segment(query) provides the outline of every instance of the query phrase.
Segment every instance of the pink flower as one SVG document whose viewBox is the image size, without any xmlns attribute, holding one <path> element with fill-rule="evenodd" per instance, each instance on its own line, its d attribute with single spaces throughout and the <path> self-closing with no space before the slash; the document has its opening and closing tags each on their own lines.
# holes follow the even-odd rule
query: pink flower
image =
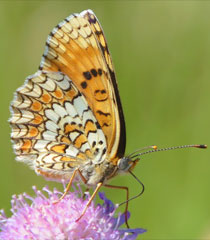
<svg viewBox="0 0 210 240">
<path fill-rule="evenodd" d="M 84 216 L 77 222 L 75 221 L 81 214 L 88 200 L 84 200 L 80 197 L 81 193 L 80 189 L 70 193 L 62 200 L 56 204 L 52 203 L 60 198 L 59 197 L 63 194 L 55 189 L 52 193 L 46 186 L 41 192 L 34 187 L 34 191 L 36 195 L 34 198 L 26 194 L 23 194 L 18 196 L 13 196 L 11 203 L 12 203 L 12 215 L 9 219 L 5 216 L 4 211 L 1 212 L 0 221 L 0 239 L 12 240 L 21 239 L 39 239 L 44 240 L 55 239 L 59 240 L 66 239 L 85 239 L 116 240 L 120 239 L 127 240 L 131 240 L 136 239 L 138 235 L 146 231 L 146 230 L 140 228 L 134 229 L 118 229 L 124 222 L 124 215 L 122 214 L 115 218 L 114 215 L 116 208 L 111 201 L 106 198 L 104 193 L 99 193 L 100 198 L 105 202 L 101 205 L 99 203 L 96 207 L 94 202 L 89 206 Z"/>
</svg>

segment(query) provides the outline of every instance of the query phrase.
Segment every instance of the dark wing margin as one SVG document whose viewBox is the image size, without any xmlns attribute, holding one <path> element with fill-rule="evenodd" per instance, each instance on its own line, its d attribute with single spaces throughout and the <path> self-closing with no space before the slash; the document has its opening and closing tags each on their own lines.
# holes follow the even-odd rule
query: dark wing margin
<svg viewBox="0 0 210 240">
<path fill-rule="evenodd" d="M 109 70 L 110 77 L 114 91 L 115 96 L 117 104 L 120 121 L 120 136 L 118 147 L 116 154 L 117 155 L 115 156 L 120 158 L 124 156 L 126 144 L 126 129 L 124 116 L 121 102 L 119 92 L 115 74 L 113 67 L 113 64 L 111 59 L 111 57 L 109 62 L 106 61 L 106 57 L 105 60 L 105 62 L 107 66 L 108 72 Z M 100 42 L 100 38 L 99 37 L 101 33 L 100 31 L 95 30 L 95 34 L 97 39 L 98 39 L 99 46 L 104 56 L 107 54 L 110 56 L 110 54 L 107 43 L 106 39 L 104 38 L 105 43 L 106 43 L 104 47 Z M 87 20 L 89 21 L 90 25 L 97 23 L 100 27 L 102 30 L 102 28 L 97 18 L 94 13 L 90 10 L 87 10 L 85 15 L 87 16 Z M 103 30 L 102 33 L 103 35 Z"/>
</svg>

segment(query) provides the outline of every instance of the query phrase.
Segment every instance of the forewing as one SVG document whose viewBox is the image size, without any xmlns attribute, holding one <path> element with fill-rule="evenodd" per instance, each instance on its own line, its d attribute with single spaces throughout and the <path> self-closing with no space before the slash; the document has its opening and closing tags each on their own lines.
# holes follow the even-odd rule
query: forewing
<svg viewBox="0 0 210 240">
<path fill-rule="evenodd" d="M 93 12 L 90 9 L 79 14 L 72 15 L 56 26 L 50 34 L 47 40 L 46 47 L 40 66 L 40 70 L 59 72 L 63 72 L 65 74 L 73 81 L 75 86 L 84 97 L 103 131 L 106 138 L 107 146 L 107 150 L 106 154 L 113 162 L 115 161 L 124 154 L 125 146 L 125 126 L 123 114 L 111 59 L 103 32 L 101 27 Z"/>
</svg>

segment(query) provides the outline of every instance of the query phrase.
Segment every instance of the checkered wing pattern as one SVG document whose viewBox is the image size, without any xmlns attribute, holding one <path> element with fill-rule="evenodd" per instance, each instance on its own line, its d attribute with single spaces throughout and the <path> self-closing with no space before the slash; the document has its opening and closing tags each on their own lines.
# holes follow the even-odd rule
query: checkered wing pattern
<svg viewBox="0 0 210 240">
<path fill-rule="evenodd" d="M 68 17 L 54 28 L 47 39 L 45 51 L 38 72 L 34 75 L 27 78 L 25 84 L 16 91 L 14 100 L 11 105 L 12 115 L 10 121 L 12 128 L 12 138 L 17 160 L 26 162 L 39 173 L 51 178 L 64 177 L 66 171 L 68 179 L 68 173 L 91 160 L 94 164 L 99 164 L 108 158 L 114 165 L 124 153 L 125 147 L 125 127 L 122 109 L 111 59 L 103 32 L 97 18 L 90 9 L 79 14 L 75 14 Z"/>
</svg>

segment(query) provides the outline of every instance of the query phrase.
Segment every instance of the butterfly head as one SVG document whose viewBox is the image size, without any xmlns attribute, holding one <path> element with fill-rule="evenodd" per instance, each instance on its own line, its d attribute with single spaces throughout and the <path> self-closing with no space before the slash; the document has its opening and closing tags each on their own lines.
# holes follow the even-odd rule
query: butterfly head
<svg viewBox="0 0 210 240">
<path fill-rule="evenodd" d="M 140 159 L 141 158 L 136 158 L 134 161 L 131 157 L 127 156 L 128 157 L 124 157 L 118 160 L 118 164 L 117 164 L 119 171 L 123 172 L 132 171 Z"/>
</svg>

